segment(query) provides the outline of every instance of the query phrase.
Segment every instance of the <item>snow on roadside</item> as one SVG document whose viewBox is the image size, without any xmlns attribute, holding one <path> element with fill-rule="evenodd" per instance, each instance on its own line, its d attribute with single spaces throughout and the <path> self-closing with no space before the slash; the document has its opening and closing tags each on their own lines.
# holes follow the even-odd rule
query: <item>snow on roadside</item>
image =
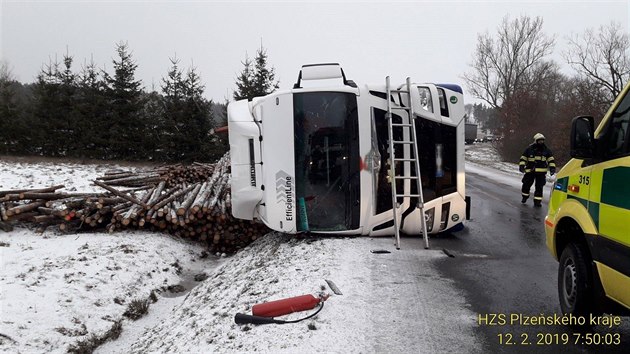
<svg viewBox="0 0 630 354">
<path fill-rule="evenodd" d="M 173 313 L 170 320 L 146 331 L 138 341 L 130 343 L 131 353 L 208 352 L 336 352 L 340 353 L 369 352 L 384 350 L 395 352 L 439 352 L 447 348 L 456 352 L 473 351 L 478 343 L 473 333 L 475 316 L 467 309 L 463 296 L 457 293 L 450 281 L 438 277 L 431 263 L 446 256 L 441 251 L 411 250 L 394 251 L 389 258 L 401 256 L 412 257 L 421 265 L 412 269 L 403 269 L 407 263 L 382 264 L 369 256 L 371 248 L 392 248 L 390 238 L 324 238 L 302 239 L 276 233 L 272 233 L 257 241 L 222 265 L 204 282 L 193 290 Z M 321 313 L 312 319 L 296 324 L 251 326 L 234 324 L 234 315 L 238 312 L 251 314 L 251 307 L 257 303 L 306 294 L 331 293 L 324 279 L 333 279 L 344 295 L 331 295 Z M 305 313 L 288 315 L 285 319 L 304 317 Z M 409 278 L 398 279 L 397 272 L 407 273 Z M 424 304 L 412 301 L 422 296 Z M 457 344 L 452 342 L 452 334 L 458 338 Z M 384 322 L 390 325 L 381 327 L 376 324 Z M 402 337 L 396 335 L 400 331 L 405 332 Z"/>
<path fill-rule="evenodd" d="M 491 143 L 476 143 L 469 145 L 465 145 L 465 160 L 467 164 L 472 163 L 476 165 L 486 166 L 498 171 L 511 175 L 520 175 L 518 164 L 518 161 L 514 162 L 506 162 L 501 160 L 495 146 Z"/>
<path fill-rule="evenodd" d="M 170 298 L 182 293 L 177 292 L 195 285 L 194 275 L 207 272 L 221 262 L 214 256 L 200 257 L 207 249 L 202 244 L 187 242 L 164 234 L 145 232 L 59 234 L 52 232 L 41 234 L 20 226 L 10 233 L 0 232 L 0 352 L 66 352 L 69 346 L 88 338 L 93 334 L 100 335 L 110 328 L 115 321 L 123 320 L 123 338 L 136 324 L 122 316 L 132 300 L 147 300 L 152 290 L 157 290 L 158 302 L 150 305 L 153 312 L 170 308 L 182 298 Z M 92 185 L 93 180 L 111 170 L 138 171 L 142 168 L 112 164 L 81 164 L 61 162 L 27 162 L 15 157 L 16 161 L 0 161 L 0 190 L 40 188 L 63 184 L 63 191 L 80 192 L 103 192 L 101 188 Z"/>
<path fill-rule="evenodd" d="M 518 163 L 514 163 L 502 161 L 494 145 L 490 143 L 479 143 L 471 145 L 465 145 L 466 172 L 484 176 L 503 184 L 512 186 L 521 190 L 523 174 L 519 172 L 519 167 Z M 556 176 L 551 176 L 547 173 L 547 184 L 543 190 L 543 196 L 547 201 L 556 180 Z"/>
<path fill-rule="evenodd" d="M 389 261 L 376 261 L 372 249 L 393 249 L 390 238 L 300 238 L 274 233 L 260 239 L 246 249 L 227 259 L 199 260 L 200 246 L 177 240 L 165 235 L 143 233 L 57 235 L 35 236 L 25 229 L 0 235 L 2 267 L 0 275 L 3 320 L 0 324 L 0 333 L 7 336 L 0 343 L 0 350 L 7 352 L 65 352 L 71 344 L 107 330 L 115 320 L 121 319 L 128 303 L 134 299 L 146 299 L 154 289 L 185 282 L 202 271 L 209 276 L 184 297 L 170 298 L 168 292 L 159 293 L 157 303 L 150 305 L 148 316 L 135 322 L 124 320 L 121 338 L 97 348 L 97 353 L 194 352 L 372 352 L 387 348 L 400 352 L 439 352 L 444 348 L 471 352 L 478 344 L 474 332 L 474 316 L 467 308 L 464 297 L 456 291 L 452 281 L 438 277 L 433 263 L 446 257 L 441 251 L 406 248 L 388 255 Z M 240 326 L 235 324 L 233 318 L 236 312 L 250 313 L 255 303 L 305 294 L 331 293 L 324 279 L 333 279 L 343 292 L 340 296 L 332 294 L 321 314 L 310 320 L 292 325 Z M 409 256 L 417 260 L 417 266 L 406 268 Z M 291 315 L 286 319 L 295 319 L 305 315 L 301 313 Z M 450 334 L 455 334 L 459 341 L 453 345 Z M 409 303 L 411 308 L 395 308 Z M 390 326 L 379 326 L 385 320 Z M 401 332 L 402 338 L 394 337 Z"/>
<path fill-rule="evenodd" d="M 213 257 L 201 258 L 203 246 L 164 235 L 145 232 L 129 232 L 118 234 L 98 234 L 60 235 L 46 233 L 42 236 L 25 229 L 18 229 L 9 233 L 0 233 L 0 282 L 1 286 L 0 295 L 2 318 L 0 322 L 0 350 L 8 352 L 66 352 L 69 346 L 94 334 L 100 334 L 110 329 L 114 321 L 121 320 L 131 301 L 148 299 L 152 290 L 157 290 L 158 294 L 167 295 L 169 286 L 175 290 L 182 279 L 215 267 L 217 262 Z M 130 320 L 124 320 L 123 327 L 132 325 Z"/>
</svg>

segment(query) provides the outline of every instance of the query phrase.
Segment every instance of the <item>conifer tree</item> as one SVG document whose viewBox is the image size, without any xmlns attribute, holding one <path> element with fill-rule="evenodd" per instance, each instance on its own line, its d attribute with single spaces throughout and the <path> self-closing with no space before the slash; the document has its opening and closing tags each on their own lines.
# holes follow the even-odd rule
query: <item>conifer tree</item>
<svg viewBox="0 0 630 354">
<path fill-rule="evenodd" d="M 166 160 L 166 153 L 164 141 L 168 141 L 164 134 L 165 130 L 164 117 L 164 104 L 162 95 L 155 91 L 153 91 L 145 95 L 142 115 L 146 120 L 148 124 L 148 130 L 145 134 L 143 144 L 149 160 L 163 161 Z"/>
<path fill-rule="evenodd" d="M 19 132 L 16 126 L 19 122 L 19 114 L 15 94 L 14 85 L 15 81 L 9 69 L 8 63 L 0 60 L 0 153 L 5 154 L 16 149 Z"/>
<path fill-rule="evenodd" d="M 279 82 L 275 80 L 275 67 L 268 68 L 268 56 L 265 48 L 261 46 L 257 51 L 256 56 L 253 63 L 246 55 L 245 61 L 242 63 L 244 67 L 243 70 L 236 79 L 237 90 L 232 94 L 235 100 L 247 99 L 250 100 L 254 97 L 263 96 L 271 93 L 279 88 Z"/>
<path fill-rule="evenodd" d="M 234 100 L 250 99 L 255 97 L 254 84 L 254 70 L 252 66 L 252 63 L 248 56 L 246 55 L 245 61 L 241 62 L 244 67 L 236 80 L 237 89 L 233 94 Z"/>
<path fill-rule="evenodd" d="M 66 152 L 66 142 L 68 138 L 64 136 L 67 124 L 65 123 L 66 113 L 61 102 L 62 92 L 62 75 L 60 71 L 60 63 L 56 60 L 51 59 L 48 64 L 44 65 L 37 77 L 37 80 L 34 86 L 34 100 L 32 108 L 32 112 L 34 123 L 25 139 L 26 143 L 25 150 L 32 152 L 38 152 L 48 156 L 63 156 Z M 71 64 L 71 60 L 67 60 L 65 64 Z"/>
<path fill-rule="evenodd" d="M 205 87 L 195 67 L 191 66 L 185 73 L 179 66 L 179 60 L 171 58 L 171 67 L 166 78 L 162 78 L 162 87 L 164 106 L 163 132 L 161 140 L 166 153 L 166 157 L 170 160 L 186 160 L 207 161 L 216 158 L 213 146 L 213 142 L 208 135 L 212 127 L 212 103 L 203 97 Z"/>
<path fill-rule="evenodd" d="M 265 49 L 261 46 L 261 48 L 257 52 L 255 59 L 254 86 L 256 90 L 255 91 L 258 96 L 263 96 L 269 94 L 273 92 L 279 88 L 279 82 L 275 81 L 275 67 L 268 68 L 268 56 Z"/>
<path fill-rule="evenodd" d="M 216 128 L 228 126 L 227 113 L 227 107 L 229 103 L 229 100 L 226 96 L 223 103 L 217 103 L 213 104 L 213 112 L 214 124 Z M 229 151 L 229 147 L 228 134 L 222 133 L 224 134 L 215 134 L 216 141 L 216 145 L 219 153 L 222 155 L 224 152 Z"/>
<path fill-rule="evenodd" d="M 161 87 L 163 96 L 162 98 L 164 110 L 161 120 L 159 122 L 159 142 L 161 150 L 164 152 L 164 157 L 169 160 L 174 160 L 180 158 L 179 147 L 182 143 L 185 132 L 183 112 L 183 104 L 184 86 L 183 73 L 179 66 L 179 60 L 176 58 L 170 58 L 171 66 L 166 77 L 162 79 Z"/>
<path fill-rule="evenodd" d="M 105 112 L 107 112 L 103 80 L 92 58 L 90 61 L 85 63 L 77 77 L 79 92 L 76 103 L 76 109 L 81 116 L 81 120 L 78 124 L 82 142 L 82 149 L 81 156 L 93 158 L 101 158 L 106 156 L 106 152 L 109 148 L 109 142 L 105 136 L 109 126 Z"/>
<path fill-rule="evenodd" d="M 175 58 L 169 58 L 171 64 L 171 68 L 170 68 L 166 78 L 162 78 L 162 86 L 161 84 L 162 91 L 166 98 L 170 101 L 176 101 L 181 99 L 183 95 L 184 87 L 183 77 L 183 73 L 179 65 L 179 59 Z"/>
<path fill-rule="evenodd" d="M 84 143 L 81 125 L 84 119 L 76 108 L 78 87 L 77 82 L 77 75 L 72 71 L 73 57 L 66 53 L 63 58 L 63 66 L 61 70 L 56 73 L 60 82 L 58 102 L 59 103 L 58 132 L 58 141 L 54 141 L 60 150 L 60 155 L 65 156 L 77 156 L 78 152 L 84 150 Z"/>
<path fill-rule="evenodd" d="M 191 66 L 187 72 L 185 82 L 186 110 L 185 108 L 186 115 L 187 131 L 189 132 L 186 146 L 187 154 L 193 160 L 202 161 L 213 160 L 219 157 L 215 145 L 215 141 L 209 137 L 209 133 L 214 126 L 212 116 L 212 102 L 202 97 L 206 86 L 201 83 L 201 79 L 197 72 L 195 67 Z"/>
<path fill-rule="evenodd" d="M 103 71 L 106 94 L 110 108 L 108 114 L 110 127 L 107 136 L 112 148 L 109 156 L 119 158 L 142 158 L 147 154 L 141 143 L 144 139 L 144 135 L 148 129 L 148 125 L 141 113 L 143 104 L 142 97 L 141 81 L 135 79 L 135 73 L 137 66 L 129 51 L 127 43 L 121 42 L 116 45 L 116 51 L 119 59 L 113 59 L 114 76 Z"/>
</svg>

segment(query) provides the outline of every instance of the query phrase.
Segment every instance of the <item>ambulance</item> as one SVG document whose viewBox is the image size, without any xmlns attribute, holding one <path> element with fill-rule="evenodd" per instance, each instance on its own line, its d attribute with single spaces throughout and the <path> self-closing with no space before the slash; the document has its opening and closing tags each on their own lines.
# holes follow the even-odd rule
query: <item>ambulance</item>
<svg viewBox="0 0 630 354">
<path fill-rule="evenodd" d="M 345 235 L 393 235 L 396 223 L 404 234 L 419 234 L 423 225 L 417 205 L 418 192 L 411 182 L 416 174 L 410 161 L 414 155 L 408 145 L 396 147 L 394 159 L 389 156 L 388 95 L 391 106 L 403 107 L 411 101 L 414 105 L 418 143 L 416 152 L 420 162 L 426 227 L 431 234 L 460 228 L 466 216 L 464 165 L 464 106 L 462 88 L 453 84 L 410 84 L 411 99 L 399 90 L 388 91 L 386 84 L 358 85 L 347 78 L 338 63 L 304 65 L 300 71 L 297 81 L 291 90 L 279 91 L 266 96 L 232 102 L 228 106 L 228 123 L 231 163 L 232 212 L 234 217 L 247 220 L 258 219 L 274 230 L 286 233 L 312 232 Z M 399 109 L 391 116 L 395 126 L 411 126 L 409 110 Z M 392 160 L 400 177 L 393 183 L 400 197 L 394 205 L 392 194 Z M 398 130 L 397 141 L 409 140 L 409 131 Z M 401 218 L 394 223 L 393 207 Z"/>
<path fill-rule="evenodd" d="M 570 135 L 572 159 L 559 171 L 550 199 L 548 214 L 545 219 L 546 243 L 552 255 L 559 261 L 558 278 L 558 291 L 562 313 L 580 316 L 603 313 L 630 314 L 630 128 L 630 86 L 628 84 L 617 98 L 595 130 L 593 117 L 581 116 L 574 118 Z"/>
</svg>

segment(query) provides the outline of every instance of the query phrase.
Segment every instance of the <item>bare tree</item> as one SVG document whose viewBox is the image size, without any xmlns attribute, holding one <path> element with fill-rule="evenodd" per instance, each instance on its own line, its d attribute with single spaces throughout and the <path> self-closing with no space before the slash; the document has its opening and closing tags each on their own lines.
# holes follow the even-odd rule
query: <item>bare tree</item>
<svg viewBox="0 0 630 354">
<path fill-rule="evenodd" d="M 15 80 L 13 76 L 12 71 L 9 64 L 6 60 L 2 59 L 0 59 L 0 82 L 9 82 Z"/>
<path fill-rule="evenodd" d="M 496 38 L 487 33 L 479 34 L 476 49 L 473 55 L 472 71 L 463 76 L 472 95 L 486 102 L 493 108 L 500 108 L 503 102 L 509 99 L 514 92 L 523 90 L 527 85 L 536 81 L 534 74 L 544 74 L 551 69 L 551 65 L 543 59 L 552 52 L 555 40 L 542 32 L 543 21 L 541 17 L 531 18 L 525 15 L 510 21 L 509 16 L 505 16 L 497 31 Z"/>
<path fill-rule="evenodd" d="M 582 36 L 576 35 L 569 38 L 568 48 L 563 54 L 568 63 L 583 77 L 596 83 L 604 89 L 609 103 L 620 93 L 630 78 L 630 37 L 623 30 L 619 23 L 612 22 L 608 25 L 601 25 L 598 30 L 588 29 Z"/>
</svg>

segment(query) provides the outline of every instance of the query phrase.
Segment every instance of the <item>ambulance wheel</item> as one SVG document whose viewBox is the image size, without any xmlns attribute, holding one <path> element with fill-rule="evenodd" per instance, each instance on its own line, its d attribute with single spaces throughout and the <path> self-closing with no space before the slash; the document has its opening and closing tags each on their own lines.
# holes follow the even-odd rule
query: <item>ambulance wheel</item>
<svg viewBox="0 0 630 354">
<path fill-rule="evenodd" d="M 569 243 L 563 250 L 559 261 L 558 282 L 558 286 L 559 298 L 562 312 L 567 315 L 582 316 L 592 313 L 593 307 L 593 276 L 590 264 L 589 254 L 585 244 L 579 243 Z"/>
</svg>

